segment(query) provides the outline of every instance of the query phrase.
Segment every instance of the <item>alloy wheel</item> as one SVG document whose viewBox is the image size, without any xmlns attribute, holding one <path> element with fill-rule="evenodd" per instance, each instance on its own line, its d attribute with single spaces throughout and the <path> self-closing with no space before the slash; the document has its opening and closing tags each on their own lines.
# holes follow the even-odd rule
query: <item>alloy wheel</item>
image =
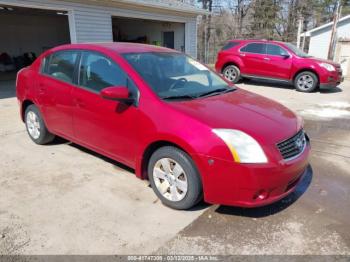
<svg viewBox="0 0 350 262">
<path fill-rule="evenodd" d="M 232 66 L 228 66 L 224 71 L 224 76 L 228 81 L 233 82 L 235 81 L 237 77 L 237 73 L 236 69 Z"/>
<path fill-rule="evenodd" d="M 314 80 L 312 76 L 308 74 L 304 74 L 299 77 L 297 81 L 297 85 L 299 88 L 300 89 L 306 91 L 313 88 L 314 84 Z"/>
<path fill-rule="evenodd" d="M 153 171 L 153 178 L 157 189 L 166 199 L 174 202 L 181 201 L 186 195 L 188 188 L 188 182 L 186 174 L 182 167 L 179 163 L 174 160 L 170 158 L 163 158 L 158 160 L 154 166 Z"/>
<path fill-rule="evenodd" d="M 41 131 L 39 118 L 33 111 L 29 111 L 27 114 L 26 118 L 26 122 L 28 130 L 28 131 L 30 135 L 33 139 L 38 139 L 40 136 Z"/>
</svg>

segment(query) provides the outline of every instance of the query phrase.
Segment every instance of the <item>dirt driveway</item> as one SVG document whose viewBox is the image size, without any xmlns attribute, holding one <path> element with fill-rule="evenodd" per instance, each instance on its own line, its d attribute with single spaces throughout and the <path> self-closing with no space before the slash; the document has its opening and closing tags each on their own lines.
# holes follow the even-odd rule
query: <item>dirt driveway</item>
<svg viewBox="0 0 350 262">
<path fill-rule="evenodd" d="M 297 92 L 287 85 L 275 84 L 265 82 L 247 81 L 237 85 L 242 88 L 281 102 L 305 118 L 305 128 L 311 139 L 312 149 L 311 162 L 308 174 L 297 188 L 296 192 L 275 204 L 265 207 L 253 209 L 248 209 L 220 206 L 212 206 L 194 222 L 169 243 L 158 251 L 163 253 L 188 254 L 321 254 L 333 255 L 337 254 L 350 255 L 350 124 L 350 82 L 346 82 L 332 92 L 319 92 L 307 94 Z"/>
<path fill-rule="evenodd" d="M 201 206 L 196 210 L 183 212 L 171 210 L 161 205 L 146 182 L 136 179 L 132 171 L 109 160 L 73 144 L 63 141 L 47 146 L 37 146 L 30 141 L 18 116 L 18 109 L 13 89 L 14 82 L 1 81 L 0 87 L 0 254 L 147 254 L 151 253 L 204 254 L 350 254 L 350 83 L 346 82 L 334 92 L 305 94 L 297 92 L 285 86 L 250 81 L 237 86 L 250 90 L 279 101 L 303 116 L 306 122 L 305 127 L 311 138 L 313 150 L 308 174 L 294 193 L 276 204 L 258 209 L 248 209 L 220 206 Z"/>
<path fill-rule="evenodd" d="M 2 82 L 0 84 L 0 239 L 0 254 L 16 253 L 25 254 L 146 254 L 156 250 L 194 220 L 204 211 L 205 206 L 189 212 L 175 211 L 165 207 L 159 202 L 147 182 L 137 179 L 132 171 L 108 159 L 65 141 L 58 141 L 55 145 L 39 146 L 30 141 L 19 118 L 17 101 L 14 97 L 13 82 Z"/>
</svg>

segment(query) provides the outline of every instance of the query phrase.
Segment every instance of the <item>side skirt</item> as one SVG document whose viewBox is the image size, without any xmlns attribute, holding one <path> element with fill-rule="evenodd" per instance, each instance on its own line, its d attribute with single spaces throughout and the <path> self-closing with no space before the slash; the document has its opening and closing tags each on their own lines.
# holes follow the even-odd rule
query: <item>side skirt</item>
<svg viewBox="0 0 350 262">
<path fill-rule="evenodd" d="M 254 75 L 241 74 L 242 77 L 252 79 L 256 79 L 269 80 L 274 81 L 283 82 L 291 84 L 293 84 L 293 81 L 292 80 L 277 78 L 266 77 Z"/>
</svg>

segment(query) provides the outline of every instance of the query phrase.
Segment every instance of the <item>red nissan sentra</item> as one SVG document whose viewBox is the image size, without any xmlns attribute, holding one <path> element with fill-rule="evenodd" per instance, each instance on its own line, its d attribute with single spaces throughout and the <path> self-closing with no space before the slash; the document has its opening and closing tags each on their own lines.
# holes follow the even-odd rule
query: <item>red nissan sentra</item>
<svg viewBox="0 0 350 262">
<path fill-rule="evenodd" d="M 271 100 L 235 87 L 196 60 L 174 50 L 154 46 L 125 43 L 107 43 L 103 44 L 80 44 L 60 46 L 44 53 L 29 67 L 19 72 L 17 79 L 17 93 L 21 115 L 31 139 L 38 144 L 50 143 L 56 135 L 88 148 L 133 168 L 137 177 L 149 180 L 155 193 L 164 204 L 176 209 L 188 209 L 203 199 L 209 203 L 249 207 L 262 206 L 276 201 L 293 191 L 306 171 L 310 149 L 309 141 L 303 129 L 303 121 L 285 107 Z"/>
</svg>

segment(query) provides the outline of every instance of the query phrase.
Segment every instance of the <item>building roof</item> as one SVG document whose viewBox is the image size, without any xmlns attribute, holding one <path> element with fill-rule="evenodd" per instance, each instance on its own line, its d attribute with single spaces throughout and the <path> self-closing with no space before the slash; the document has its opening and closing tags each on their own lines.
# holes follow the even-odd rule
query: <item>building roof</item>
<svg viewBox="0 0 350 262">
<path fill-rule="evenodd" d="M 90 43 L 68 44 L 63 45 L 50 49 L 55 52 L 62 50 L 86 49 L 88 50 L 103 49 L 107 49 L 115 51 L 118 53 L 134 53 L 157 52 L 176 53 L 180 53 L 179 51 L 159 46 L 144 44 L 137 43 L 117 42 L 92 42 Z"/>
<path fill-rule="evenodd" d="M 320 26 L 312 29 L 301 34 L 303 36 L 311 36 L 312 33 L 313 35 L 313 33 L 323 29 L 329 27 L 330 30 L 332 25 L 333 25 L 333 21 L 328 23 L 327 23 Z M 345 16 L 339 19 L 338 22 L 348 21 L 350 24 L 350 15 L 346 15 L 348 16 Z"/>
<path fill-rule="evenodd" d="M 206 14 L 209 12 L 200 8 L 199 8 L 185 0 L 110 0 L 110 2 L 135 6 L 143 7 L 160 9 L 178 12 L 193 14 L 197 15 Z"/>
</svg>

